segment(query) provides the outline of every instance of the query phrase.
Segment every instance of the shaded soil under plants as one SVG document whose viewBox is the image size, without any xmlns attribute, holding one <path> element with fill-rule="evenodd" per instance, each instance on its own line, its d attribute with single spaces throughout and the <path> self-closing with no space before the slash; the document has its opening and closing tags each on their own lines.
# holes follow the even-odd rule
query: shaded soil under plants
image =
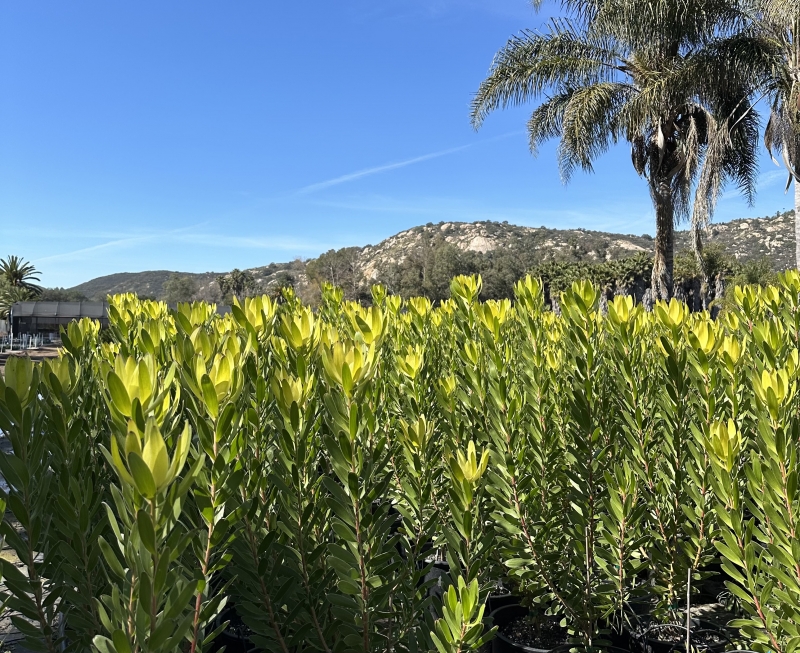
<svg viewBox="0 0 800 653">
<path fill-rule="evenodd" d="M 225 646 L 226 653 L 246 653 L 254 649 L 254 647 L 248 638 L 252 635 L 252 630 L 244 623 L 241 617 L 232 606 L 223 612 L 218 618 L 216 626 L 226 621 L 229 622 L 226 628 L 216 639 L 212 645 L 212 651 L 219 651 L 221 647 Z"/>
<path fill-rule="evenodd" d="M 674 650 L 685 650 L 686 630 L 685 624 L 652 624 L 648 627 L 642 628 L 633 632 L 634 639 L 645 645 L 646 649 L 651 648 L 653 644 L 661 643 Z M 723 650 L 726 644 L 730 641 L 724 631 L 708 623 L 695 623 L 691 630 L 691 648 L 699 650 Z M 652 647 L 655 652 L 659 647 Z"/>
<path fill-rule="evenodd" d="M 548 650 L 568 642 L 568 634 L 566 629 L 559 626 L 560 619 L 555 617 L 534 618 L 532 615 L 516 617 L 500 629 L 501 633 L 508 639 L 517 644 L 529 647 Z"/>
</svg>

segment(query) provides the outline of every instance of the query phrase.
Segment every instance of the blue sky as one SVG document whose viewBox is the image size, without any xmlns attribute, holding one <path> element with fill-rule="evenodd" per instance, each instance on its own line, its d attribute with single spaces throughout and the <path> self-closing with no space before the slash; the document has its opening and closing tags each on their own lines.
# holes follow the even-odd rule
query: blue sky
<svg viewBox="0 0 800 653">
<path fill-rule="evenodd" d="M 645 184 L 632 170 L 627 148 L 621 145 L 600 160 L 593 175 L 576 174 L 567 187 L 559 181 L 554 147 L 546 147 L 536 159 L 528 153 L 524 127 L 529 107 L 494 114 L 477 134 L 468 123 L 468 104 L 498 48 L 521 28 L 542 26 L 552 9 L 535 14 L 525 0 L 369 0 L 273 2 L 188 0 L 120 2 L 85 0 L 0 1 L 0 256 L 14 253 L 34 262 L 47 286 L 71 286 L 99 275 L 142 270 L 225 271 L 315 255 L 330 248 L 375 243 L 400 230 L 428 222 L 493 219 L 529 226 L 580 227 L 640 234 L 653 232 L 653 216 Z M 791 198 L 783 194 L 784 173 L 764 158 L 758 202 L 751 209 L 732 191 L 722 199 L 716 220 L 763 215 L 790 208 Z"/>
</svg>

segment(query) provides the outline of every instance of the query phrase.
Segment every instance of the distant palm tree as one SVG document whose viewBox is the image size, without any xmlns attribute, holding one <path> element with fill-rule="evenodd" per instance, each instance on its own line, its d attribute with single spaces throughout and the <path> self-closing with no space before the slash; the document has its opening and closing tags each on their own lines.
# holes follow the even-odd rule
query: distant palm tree
<svg viewBox="0 0 800 653">
<path fill-rule="evenodd" d="M 756 0 L 756 11 L 760 10 L 760 25 L 766 35 L 776 43 L 780 53 L 779 64 L 775 66 L 769 82 L 771 101 L 771 114 L 764 133 L 765 145 L 777 164 L 776 156 L 781 159 L 788 172 L 786 191 L 794 184 L 795 229 L 796 247 L 796 265 L 800 270 L 800 0 Z"/>
<path fill-rule="evenodd" d="M 656 215 L 655 255 L 651 288 L 655 299 L 669 299 L 673 288 L 674 223 L 693 214 L 698 224 L 709 219 L 722 185 L 732 179 L 750 200 L 756 187 L 758 119 L 750 101 L 754 85 L 770 66 L 770 51 L 760 35 L 747 31 L 748 18 L 735 1 L 727 0 L 562 0 L 562 5 L 572 12 L 572 18 L 552 21 L 543 32 L 526 31 L 510 40 L 496 56 L 488 76 L 481 84 L 472 104 L 471 121 L 477 129 L 495 109 L 543 99 L 528 121 L 529 143 L 534 155 L 542 143 L 556 137 L 559 141 L 558 155 L 562 179 L 567 181 L 577 167 L 590 172 L 597 158 L 620 139 L 630 143 L 633 167 L 647 180 Z M 691 195 L 696 183 L 698 191 L 693 210 Z"/>
<path fill-rule="evenodd" d="M 7 319 L 10 310 L 13 305 L 18 302 L 27 301 L 35 297 L 31 290 L 21 286 L 8 286 L 0 291 L 0 319 Z"/>
<path fill-rule="evenodd" d="M 240 300 L 255 293 L 258 289 L 258 285 L 252 274 L 246 271 L 242 271 L 237 268 L 226 275 L 219 275 L 216 280 L 223 297 L 228 297 L 235 298 Z"/>
<path fill-rule="evenodd" d="M 0 259 L 0 275 L 7 283 L 12 288 L 19 288 L 28 290 L 34 295 L 39 295 L 42 291 L 42 287 L 31 282 L 40 280 L 40 274 L 33 265 L 21 258 L 16 256 L 11 255 L 4 259 Z"/>
</svg>

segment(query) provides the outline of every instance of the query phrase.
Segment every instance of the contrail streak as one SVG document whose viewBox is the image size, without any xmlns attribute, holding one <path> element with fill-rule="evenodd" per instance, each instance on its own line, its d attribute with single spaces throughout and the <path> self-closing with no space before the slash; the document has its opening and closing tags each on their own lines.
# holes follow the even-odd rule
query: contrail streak
<svg viewBox="0 0 800 653">
<path fill-rule="evenodd" d="M 472 147 L 471 144 L 440 151 L 397 162 L 365 169 L 306 186 L 298 190 L 296 194 L 301 195 L 305 195 L 334 186 L 345 183 L 376 174 L 409 166 L 418 163 L 452 154 Z"/>
</svg>

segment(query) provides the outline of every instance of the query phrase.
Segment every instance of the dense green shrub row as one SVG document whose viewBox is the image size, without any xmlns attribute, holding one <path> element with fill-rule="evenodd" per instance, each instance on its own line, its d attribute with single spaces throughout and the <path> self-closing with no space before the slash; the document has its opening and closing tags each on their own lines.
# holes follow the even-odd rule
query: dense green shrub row
<svg viewBox="0 0 800 653">
<path fill-rule="evenodd" d="M 576 642 L 599 647 L 628 621 L 632 602 L 641 600 L 664 622 L 680 618 L 689 584 L 702 580 L 710 563 L 721 559 L 740 618 L 735 624 L 748 648 L 792 652 L 800 640 L 800 499 L 798 495 L 800 276 L 789 272 L 772 288 L 737 288 L 733 305 L 715 322 L 675 301 L 647 313 L 627 297 L 617 297 L 602 315 L 596 288 L 577 282 L 561 295 L 561 316 L 545 310 L 541 283 L 529 277 L 516 285 L 516 301 L 479 302 L 480 278 L 455 278 L 451 298 L 434 309 L 427 299 L 400 300 L 376 286 L 371 309 L 342 301 L 341 292 L 328 287 L 318 312 L 303 307 L 287 292 L 287 302 L 252 297 L 223 317 L 207 304 L 182 305 L 171 313 L 165 305 L 117 295 L 110 304 L 111 342 L 101 342 L 95 322 L 71 324 L 60 359 L 39 364 L 11 358 L 0 391 L 0 425 L 14 451 L 0 456 L 0 470 L 8 485 L 2 533 L 27 568 L 25 575 L 4 559 L 5 599 L 30 647 L 55 653 L 65 643 L 73 650 L 125 653 L 208 650 L 234 605 L 260 649 L 279 651 L 468 651 L 492 635 L 483 626 L 483 600 L 499 580 L 523 594 L 535 613 L 562 614 Z M 449 561 L 451 586 L 440 601 L 425 578 L 436 555 Z"/>
</svg>

